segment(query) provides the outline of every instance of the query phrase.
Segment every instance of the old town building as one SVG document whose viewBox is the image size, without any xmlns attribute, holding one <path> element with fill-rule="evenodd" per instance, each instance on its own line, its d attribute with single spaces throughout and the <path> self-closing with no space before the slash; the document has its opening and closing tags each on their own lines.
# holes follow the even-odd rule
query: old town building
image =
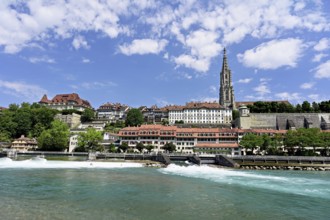
<svg viewBox="0 0 330 220">
<path fill-rule="evenodd" d="M 45 94 L 39 102 L 39 104 L 46 106 L 50 108 L 55 109 L 60 111 L 70 109 L 74 109 L 82 112 L 87 108 L 92 109 L 92 107 L 88 101 L 83 99 L 81 99 L 79 95 L 75 93 L 71 93 L 73 94 L 60 94 L 56 95 L 53 99 L 49 100 L 47 96 Z"/>
<path fill-rule="evenodd" d="M 38 148 L 37 144 L 37 140 L 33 138 L 28 138 L 23 135 L 21 137 L 14 140 L 11 145 L 11 149 L 15 149 L 14 150 L 23 152 L 25 151 L 36 150 Z"/>
<path fill-rule="evenodd" d="M 130 107 L 126 105 L 119 103 L 112 103 L 108 102 L 100 106 L 97 110 L 97 115 L 98 119 L 103 119 L 107 120 L 111 122 L 115 122 L 119 120 L 125 120 L 126 118 L 127 113 L 130 109 Z"/>
<path fill-rule="evenodd" d="M 130 148 L 134 149 L 137 143 L 142 143 L 145 145 L 154 145 L 154 152 L 163 152 L 162 147 L 167 143 L 173 143 L 176 147 L 176 152 L 188 153 L 211 154 L 242 155 L 242 150 L 239 143 L 245 134 L 252 133 L 260 136 L 265 134 L 271 137 L 277 134 L 283 136 L 287 132 L 286 130 L 262 129 L 237 129 L 215 128 L 183 128 L 175 126 L 151 125 L 143 125 L 139 127 L 127 127 L 120 130 L 119 134 L 120 144 L 127 143 Z"/>
<path fill-rule="evenodd" d="M 216 102 L 211 103 L 205 102 L 191 102 L 183 106 L 167 106 L 168 112 L 168 116 L 169 124 L 174 124 L 181 121 L 185 124 L 227 124 L 231 123 L 232 119 L 232 110 L 229 108 L 224 108 Z"/>
</svg>

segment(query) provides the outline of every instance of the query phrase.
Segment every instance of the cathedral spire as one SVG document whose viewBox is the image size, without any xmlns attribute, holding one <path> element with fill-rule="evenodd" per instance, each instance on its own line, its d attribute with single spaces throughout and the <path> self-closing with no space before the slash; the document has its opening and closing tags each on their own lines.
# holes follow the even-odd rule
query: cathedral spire
<svg viewBox="0 0 330 220">
<path fill-rule="evenodd" d="M 222 69 L 220 75 L 220 83 L 219 100 L 219 104 L 224 107 L 227 108 L 231 108 L 235 109 L 235 103 L 234 92 L 232 84 L 232 80 L 231 71 L 227 62 L 227 59 L 226 48 L 224 48 L 223 53 L 223 60 Z"/>
</svg>

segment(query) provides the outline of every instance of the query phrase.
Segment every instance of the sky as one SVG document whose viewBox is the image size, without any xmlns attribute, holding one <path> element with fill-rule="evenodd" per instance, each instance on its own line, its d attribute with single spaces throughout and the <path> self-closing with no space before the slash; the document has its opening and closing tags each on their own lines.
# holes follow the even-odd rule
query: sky
<svg viewBox="0 0 330 220">
<path fill-rule="evenodd" d="M 96 108 L 107 102 L 127 104 L 133 107 L 157 105 L 162 106 L 174 104 L 182 105 L 191 101 L 219 101 L 219 85 L 223 54 L 223 48 L 226 47 L 229 66 L 232 72 L 232 78 L 236 101 L 288 100 L 294 104 L 301 103 L 306 100 L 319 102 L 330 100 L 330 0 L 312 0 L 199 0 L 50 0 L 0 0 L 0 106 L 5 107 L 12 103 L 38 102 L 45 93 L 51 99 L 57 94 L 78 93 L 80 97 L 87 100 Z"/>
</svg>

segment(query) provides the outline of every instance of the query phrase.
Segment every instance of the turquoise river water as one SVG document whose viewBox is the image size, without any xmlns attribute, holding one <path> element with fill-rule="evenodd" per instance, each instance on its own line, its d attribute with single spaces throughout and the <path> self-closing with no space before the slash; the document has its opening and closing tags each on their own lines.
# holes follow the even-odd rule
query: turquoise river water
<svg viewBox="0 0 330 220">
<path fill-rule="evenodd" d="M 181 165 L 170 165 L 165 168 L 148 168 L 136 163 L 105 162 L 69 161 L 57 161 L 42 159 L 30 159 L 19 161 L 13 161 L 8 158 L 0 158 L 0 219 L 91 219 L 95 220 L 104 219 L 226 219 L 330 219 L 330 172 L 294 171 L 259 171 L 226 169 L 207 166 Z"/>
</svg>

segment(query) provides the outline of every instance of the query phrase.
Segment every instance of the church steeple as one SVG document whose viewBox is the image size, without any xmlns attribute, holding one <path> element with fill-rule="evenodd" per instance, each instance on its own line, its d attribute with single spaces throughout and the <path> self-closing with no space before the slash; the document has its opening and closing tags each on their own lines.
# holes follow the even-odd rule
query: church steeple
<svg viewBox="0 0 330 220">
<path fill-rule="evenodd" d="M 227 108 L 231 108 L 235 109 L 235 103 L 234 92 L 232 84 L 232 81 L 231 70 L 230 70 L 228 65 L 227 60 L 226 48 L 224 48 L 223 53 L 223 60 L 222 69 L 220 75 L 220 83 L 219 100 L 219 104 L 224 107 Z"/>
</svg>

